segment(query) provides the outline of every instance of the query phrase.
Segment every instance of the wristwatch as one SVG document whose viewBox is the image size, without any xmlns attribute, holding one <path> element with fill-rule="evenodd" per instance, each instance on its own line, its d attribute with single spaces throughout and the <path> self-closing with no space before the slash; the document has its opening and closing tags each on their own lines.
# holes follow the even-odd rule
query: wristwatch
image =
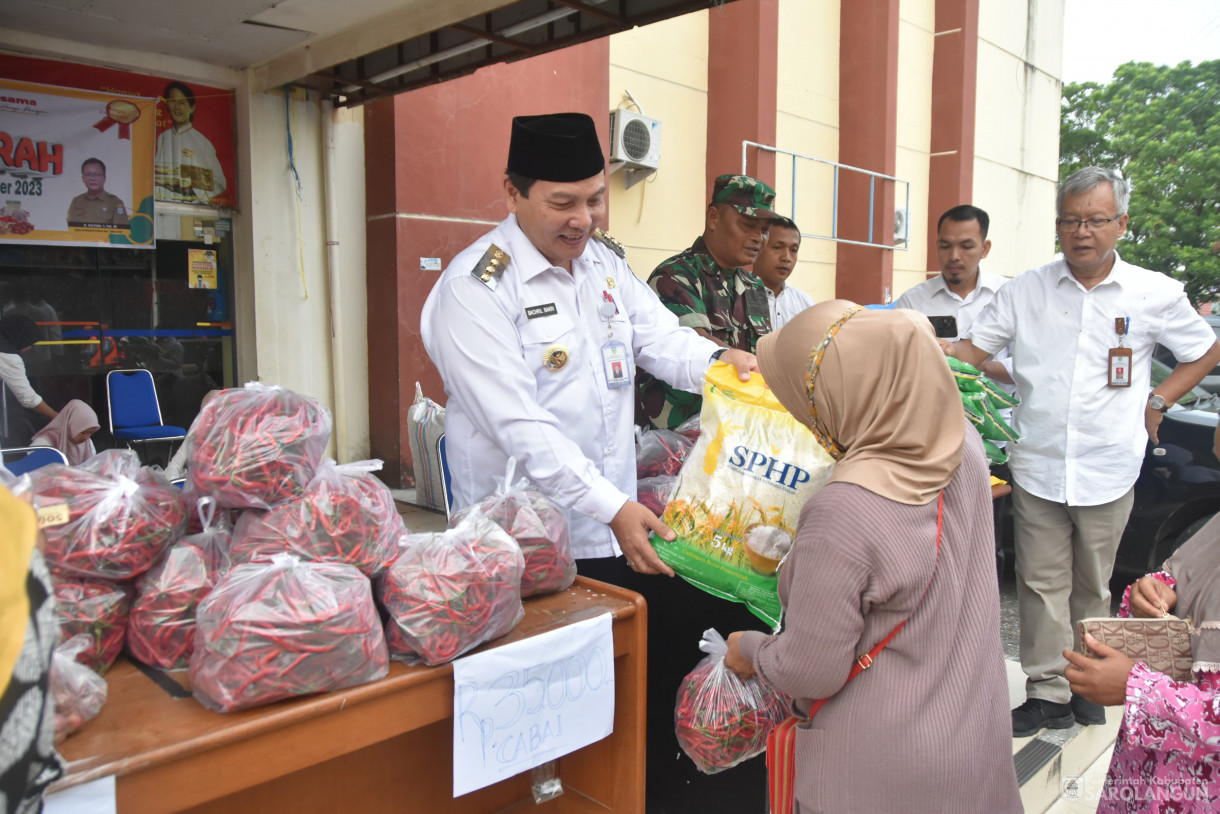
<svg viewBox="0 0 1220 814">
<path fill-rule="evenodd" d="M 1149 407 L 1162 413 L 1166 412 L 1169 406 L 1164 397 L 1156 393 L 1152 393 L 1149 398 L 1148 403 Z"/>
<path fill-rule="evenodd" d="M 718 361 L 723 354 L 728 348 L 723 348 L 723 347 L 713 352 L 711 356 L 711 361 L 713 362 Z"/>
</svg>

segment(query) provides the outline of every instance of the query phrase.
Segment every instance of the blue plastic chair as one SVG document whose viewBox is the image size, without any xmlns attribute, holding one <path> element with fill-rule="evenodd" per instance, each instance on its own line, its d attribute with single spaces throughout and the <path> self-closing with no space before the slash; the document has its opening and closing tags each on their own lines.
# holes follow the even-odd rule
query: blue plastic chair
<svg viewBox="0 0 1220 814">
<path fill-rule="evenodd" d="M 46 446 L 11 448 L 0 450 L 5 468 L 14 475 L 19 476 L 51 464 L 68 464 L 65 454 L 57 448 Z"/>
<path fill-rule="evenodd" d="M 170 443 L 172 452 L 173 442 L 184 440 L 186 430 L 181 427 L 163 424 L 161 413 L 152 374 L 146 369 L 113 370 L 107 374 L 106 381 L 110 431 L 114 438 L 127 444 L 129 448 L 136 444 L 144 445 L 153 441 L 165 441 Z"/>
</svg>

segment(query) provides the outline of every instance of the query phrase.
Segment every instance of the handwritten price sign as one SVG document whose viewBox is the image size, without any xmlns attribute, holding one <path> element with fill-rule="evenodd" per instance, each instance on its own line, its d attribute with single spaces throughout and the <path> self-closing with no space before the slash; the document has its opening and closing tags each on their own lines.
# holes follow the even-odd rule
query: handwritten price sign
<svg viewBox="0 0 1220 814">
<path fill-rule="evenodd" d="M 452 662 L 455 685 L 454 734 L 454 798 L 474 791 L 591 744 L 612 733 L 614 710 L 614 678 L 611 616 L 606 614 Z"/>
</svg>

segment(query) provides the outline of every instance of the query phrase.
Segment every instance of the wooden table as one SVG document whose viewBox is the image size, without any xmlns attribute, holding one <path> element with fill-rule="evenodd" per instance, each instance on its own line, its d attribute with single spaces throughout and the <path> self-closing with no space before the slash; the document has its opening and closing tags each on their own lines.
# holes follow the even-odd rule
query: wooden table
<svg viewBox="0 0 1220 814">
<path fill-rule="evenodd" d="M 212 712 L 191 698 L 175 698 L 123 658 L 108 674 L 109 699 L 98 717 L 60 745 L 69 772 L 52 790 L 115 774 L 119 814 L 181 811 L 226 813 L 307 812 L 448 812 L 478 814 L 530 808 L 557 814 L 612 811 L 644 814 L 646 610 L 643 598 L 633 592 L 580 577 L 566 592 L 525 600 L 525 619 L 509 634 L 486 648 L 518 640 L 608 612 L 612 614 L 616 684 L 614 730 L 609 737 L 558 760 L 565 794 L 538 807 L 532 800 L 529 772 L 453 800 L 452 795 L 452 668 L 392 664 L 387 678 L 362 686 L 228 714 Z"/>
</svg>

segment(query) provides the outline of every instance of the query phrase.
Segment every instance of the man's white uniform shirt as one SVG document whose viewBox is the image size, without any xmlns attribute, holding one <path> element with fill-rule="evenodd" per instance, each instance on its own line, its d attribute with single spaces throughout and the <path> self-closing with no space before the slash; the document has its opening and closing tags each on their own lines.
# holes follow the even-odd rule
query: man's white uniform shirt
<svg viewBox="0 0 1220 814">
<path fill-rule="evenodd" d="M 1015 410 L 1015 428 L 1021 439 L 1009 446 L 1011 471 L 1022 487 L 1040 498 L 1075 506 L 1101 505 L 1120 498 L 1137 480 L 1148 439 L 1144 419 L 1150 383 L 1152 350 L 1158 342 L 1169 348 L 1180 362 L 1199 360 L 1217 340 L 1214 332 L 1189 304 L 1182 283 L 1162 274 L 1126 264 L 1116 254 L 1115 265 L 1105 280 L 1087 290 L 1071 274 L 1063 257 L 1012 279 L 971 326 L 970 339 L 981 351 L 992 352 L 1011 344 L 1014 376 L 1021 401 Z M 1129 330 L 1120 344 L 1132 350 L 1131 387 L 1109 388 L 1109 350 L 1120 345 L 1115 319 L 1130 318 Z"/>
<path fill-rule="evenodd" d="M 977 317 L 994 298 L 998 290 L 1008 282 L 1008 278 L 985 272 L 980 268 L 976 285 L 964 298 L 950 289 L 940 274 L 904 292 L 894 304 L 894 308 L 906 308 L 919 311 L 927 316 L 955 316 L 959 335 L 945 338 L 954 341 L 969 334 L 970 327 Z M 1011 377 L 1012 371 L 1010 348 L 1005 347 L 993 355 L 993 360 L 1002 363 Z M 996 383 L 1007 392 L 1014 393 L 1016 387 L 1000 382 Z M 1008 421 L 1012 410 L 1004 409 L 1000 415 Z M 998 446 L 1005 447 L 1007 442 L 1000 442 Z"/>
<path fill-rule="evenodd" d="M 517 458 L 517 477 L 523 475 L 567 511 L 575 558 L 614 556 L 621 552 L 607 524 L 636 492 L 634 428 L 635 387 L 608 388 L 601 349 L 612 338 L 624 344 L 637 365 L 682 389 L 699 392 L 717 345 L 678 325 L 678 320 L 634 274 L 623 259 L 593 238 L 568 272 L 543 258 L 511 216 L 455 257 L 429 295 L 421 317 L 421 335 L 428 353 L 443 377 L 446 393 L 446 449 L 455 511 L 492 494 L 510 456 Z M 471 274 L 492 243 L 511 257 L 494 290 Z M 557 347 L 567 353 L 567 362 L 558 371 L 545 368 L 543 358 Z M 603 317 L 603 303 L 610 303 L 618 313 Z"/>
<path fill-rule="evenodd" d="M 777 330 L 802 311 L 814 305 L 814 300 L 805 292 L 790 285 L 785 285 L 778 296 L 768 287 L 766 291 L 769 305 L 772 330 Z"/>
<path fill-rule="evenodd" d="M 1008 282 L 1007 278 L 980 270 L 975 288 L 963 298 L 949 288 L 940 274 L 904 292 L 894 303 L 894 308 L 906 308 L 916 310 L 928 316 L 956 316 L 959 336 L 967 336 L 975 319 L 994 298 L 998 290 Z"/>
</svg>

